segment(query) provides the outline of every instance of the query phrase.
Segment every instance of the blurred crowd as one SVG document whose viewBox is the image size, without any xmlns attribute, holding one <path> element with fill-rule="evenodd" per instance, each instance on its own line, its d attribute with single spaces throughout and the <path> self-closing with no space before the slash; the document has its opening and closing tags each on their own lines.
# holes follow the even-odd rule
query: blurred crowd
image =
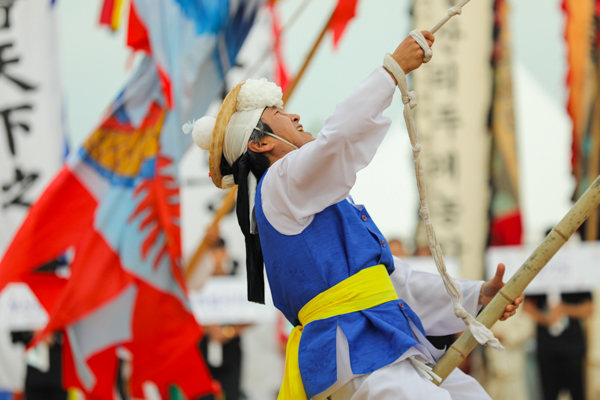
<svg viewBox="0 0 600 400">
<path fill-rule="evenodd" d="M 590 375 L 587 348 L 591 340 L 588 321 L 594 312 L 594 297 L 590 292 L 570 293 L 553 292 L 546 295 L 528 296 L 522 311 L 514 318 L 494 326 L 493 331 L 507 349 L 503 352 L 478 347 L 459 367 L 479 380 L 494 399 L 528 400 L 593 399 L 594 393 L 586 393 Z M 293 327 L 280 314 L 274 322 L 257 324 L 212 324 L 204 326 L 205 335 L 199 346 L 221 393 L 217 396 L 206 396 L 196 400 L 263 400 L 276 399 L 283 372 L 287 337 Z M 28 352 L 24 400 L 56 400 L 72 398 L 61 386 L 61 354 L 62 338 L 60 333 L 44 338 L 46 353 Z M 217 227 L 207 229 L 206 239 L 210 249 L 204 256 L 198 272 L 190 282 L 191 289 L 198 291 L 211 276 L 232 276 L 240 273 L 239 263 L 230 257 L 225 240 L 220 235 Z M 121 348 L 115 397 L 124 400 L 130 399 L 127 382 L 130 371 L 130 354 Z M 393 254 L 399 258 L 431 257 L 428 246 L 408 246 L 399 239 L 390 239 L 388 243 Z M 12 332 L 12 342 L 27 345 L 33 337 L 33 332 Z M 448 348 L 458 336 L 428 338 L 439 349 Z"/>
</svg>

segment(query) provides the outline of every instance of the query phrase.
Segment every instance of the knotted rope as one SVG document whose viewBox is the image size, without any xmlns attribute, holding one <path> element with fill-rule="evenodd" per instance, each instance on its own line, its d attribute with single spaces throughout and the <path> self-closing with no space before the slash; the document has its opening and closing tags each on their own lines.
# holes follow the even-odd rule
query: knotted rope
<svg viewBox="0 0 600 400">
<path fill-rule="evenodd" d="M 405 73 L 389 53 L 384 56 L 384 67 L 394 75 L 401 93 L 404 106 L 403 113 L 413 151 L 415 170 L 421 206 L 419 213 L 424 221 L 428 243 L 438 270 L 442 278 L 447 292 L 451 298 L 456 316 L 462 319 L 473 335 L 480 344 L 488 345 L 497 350 L 503 350 L 503 347 L 490 330 L 478 321 L 463 308 L 463 293 L 454 280 L 448 273 L 444 262 L 441 248 L 437 240 L 430 216 L 427 200 L 424 172 L 420 157 L 421 147 L 418 141 L 417 127 L 411 110 L 417 106 L 416 93 L 413 91 L 409 92 Z M 410 36 L 421 46 L 425 54 L 424 61 L 431 59 L 432 51 L 422 33 L 416 30 L 410 32 Z M 466 0 L 459 6 L 450 9 L 449 14 L 460 15 L 462 5 L 470 0 Z"/>
<path fill-rule="evenodd" d="M 447 15 L 434 26 L 430 31 L 433 35 L 434 34 L 447 22 L 453 17 L 457 15 L 461 15 L 462 11 L 462 8 L 471 0 L 463 0 L 461 3 L 449 9 Z"/>
</svg>

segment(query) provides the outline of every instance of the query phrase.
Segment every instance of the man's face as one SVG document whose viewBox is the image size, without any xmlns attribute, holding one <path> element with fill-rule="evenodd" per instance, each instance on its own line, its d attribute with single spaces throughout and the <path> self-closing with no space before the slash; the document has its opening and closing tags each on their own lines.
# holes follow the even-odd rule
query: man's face
<svg viewBox="0 0 600 400">
<path fill-rule="evenodd" d="M 264 110 L 261 119 L 262 121 L 270 126 L 274 134 L 290 142 L 299 148 L 305 144 L 315 140 L 309 132 L 305 132 L 300 122 L 300 117 L 295 114 L 288 114 L 284 113 L 279 109 L 273 107 L 269 107 Z M 292 150 L 289 145 L 276 139 L 268 137 L 264 139 L 272 139 L 275 146 L 281 146 L 285 147 L 284 151 L 288 152 Z"/>
</svg>

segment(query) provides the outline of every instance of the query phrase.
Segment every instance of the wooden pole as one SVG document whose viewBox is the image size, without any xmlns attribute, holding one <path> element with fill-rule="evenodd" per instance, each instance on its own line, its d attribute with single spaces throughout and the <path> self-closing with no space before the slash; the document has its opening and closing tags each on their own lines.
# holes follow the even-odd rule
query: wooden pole
<svg viewBox="0 0 600 400">
<path fill-rule="evenodd" d="M 214 218 L 210 227 L 218 226 L 222 218 L 228 214 L 233 208 L 235 204 L 237 191 L 237 186 L 232 188 L 227 192 L 219 209 L 215 213 Z M 186 281 L 189 280 L 199 265 L 201 260 L 206 252 L 209 250 L 209 245 L 205 234 L 202 241 L 194 253 L 192 257 L 186 266 L 185 271 L 185 277 Z"/>
<path fill-rule="evenodd" d="M 291 96 L 300 80 L 301 80 L 307 68 L 311 62 L 315 53 L 322 41 L 328 29 L 335 11 L 335 8 L 331 15 L 314 44 L 306 58 L 300 70 L 296 76 L 290 84 L 283 96 L 283 101 L 285 105 Z"/>
<path fill-rule="evenodd" d="M 502 289 L 496 295 L 476 319 L 490 329 L 504 313 L 507 305 L 512 304 L 562 246 L 600 204 L 600 175 L 564 217 Z M 448 350 L 432 370 L 444 380 L 474 348 L 478 343 L 467 329 L 460 337 Z"/>
<path fill-rule="evenodd" d="M 600 166 L 600 122 L 599 118 L 600 114 L 600 90 L 599 86 L 600 82 L 600 62 L 596 67 L 596 94 L 594 99 L 595 103 L 591 120 L 591 134 L 590 153 L 588 163 L 587 176 L 591 178 L 600 174 L 599 168 Z M 598 209 L 594 209 L 586 223 L 584 239 L 588 241 L 594 241 L 598 240 L 598 230 L 599 218 Z"/>
</svg>

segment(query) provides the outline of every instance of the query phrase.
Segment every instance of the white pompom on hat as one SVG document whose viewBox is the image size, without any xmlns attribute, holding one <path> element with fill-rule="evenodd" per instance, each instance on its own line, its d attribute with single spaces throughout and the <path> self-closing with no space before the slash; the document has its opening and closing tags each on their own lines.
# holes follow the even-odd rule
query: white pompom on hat
<svg viewBox="0 0 600 400">
<path fill-rule="evenodd" d="M 214 128 L 216 122 L 216 118 L 208 116 L 203 117 L 198 120 L 194 121 L 193 125 L 188 122 L 182 126 L 182 130 L 187 134 L 191 132 L 194 143 L 199 147 L 204 150 L 209 151 Z"/>
</svg>

